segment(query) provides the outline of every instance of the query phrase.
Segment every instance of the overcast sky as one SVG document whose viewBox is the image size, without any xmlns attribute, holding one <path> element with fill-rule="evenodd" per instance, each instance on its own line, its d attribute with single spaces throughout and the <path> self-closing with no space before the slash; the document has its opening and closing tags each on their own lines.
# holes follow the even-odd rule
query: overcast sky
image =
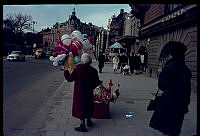
<svg viewBox="0 0 200 136">
<path fill-rule="evenodd" d="M 23 14 L 31 15 L 34 21 L 37 21 L 37 24 L 35 24 L 34 28 L 36 31 L 40 31 L 48 27 L 52 27 L 56 22 L 62 23 L 69 19 L 69 15 L 71 15 L 74 7 L 75 7 L 76 15 L 80 20 L 82 22 L 91 23 L 97 26 L 102 26 L 107 29 L 108 19 L 112 17 L 113 14 L 117 15 L 120 13 L 120 9 L 124 9 L 125 12 L 130 12 L 131 10 L 129 4 L 77 4 L 79 5 L 71 4 L 40 4 L 38 5 L 3 5 L 3 19 L 5 19 L 7 14 L 12 13 L 12 14 L 19 13 L 19 12 Z"/>
</svg>

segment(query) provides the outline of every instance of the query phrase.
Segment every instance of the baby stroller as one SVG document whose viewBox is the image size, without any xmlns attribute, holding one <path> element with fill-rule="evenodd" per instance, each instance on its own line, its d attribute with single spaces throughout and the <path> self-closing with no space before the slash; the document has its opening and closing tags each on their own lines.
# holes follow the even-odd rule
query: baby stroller
<svg viewBox="0 0 200 136">
<path fill-rule="evenodd" d="M 129 71 L 130 67 L 129 65 L 125 65 L 122 69 L 122 74 L 125 75 L 129 75 Z"/>
</svg>

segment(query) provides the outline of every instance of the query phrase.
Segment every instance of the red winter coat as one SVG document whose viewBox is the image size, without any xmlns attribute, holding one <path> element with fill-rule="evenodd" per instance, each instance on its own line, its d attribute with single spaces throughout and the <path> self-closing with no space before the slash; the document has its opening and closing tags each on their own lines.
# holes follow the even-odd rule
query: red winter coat
<svg viewBox="0 0 200 136">
<path fill-rule="evenodd" d="M 100 83 L 98 74 L 97 70 L 88 64 L 79 64 L 73 71 L 71 74 L 67 71 L 64 71 L 64 76 L 67 81 L 71 82 L 75 81 L 73 97 L 72 113 L 72 117 L 73 116 L 82 120 L 88 118 L 90 118 L 93 112 L 94 107 L 93 98 L 93 91 L 99 84 Z"/>
</svg>

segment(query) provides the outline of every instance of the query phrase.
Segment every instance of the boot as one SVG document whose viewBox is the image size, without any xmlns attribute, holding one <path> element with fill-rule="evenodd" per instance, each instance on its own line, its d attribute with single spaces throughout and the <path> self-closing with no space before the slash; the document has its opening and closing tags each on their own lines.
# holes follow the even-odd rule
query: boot
<svg viewBox="0 0 200 136">
<path fill-rule="evenodd" d="M 87 119 L 87 126 L 90 127 L 94 126 L 93 122 L 89 119 Z"/>
<path fill-rule="evenodd" d="M 85 126 L 86 125 L 82 125 L 81 123 L 80 127 L 76 127 L 75 130 L 81 132 L 88 132 L 88 131 Z"/>
</svg>

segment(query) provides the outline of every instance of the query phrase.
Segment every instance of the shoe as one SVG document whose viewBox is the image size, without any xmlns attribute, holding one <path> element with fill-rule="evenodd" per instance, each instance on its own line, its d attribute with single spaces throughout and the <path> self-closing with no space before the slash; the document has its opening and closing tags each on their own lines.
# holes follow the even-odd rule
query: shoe
<svg viewBox="0 0 200 136">
<path fill-rule="evenodd" d="M 89 122 L 87 119 L 87 126 L 90 127 L 94 126 L 94 123 L 90 120 Z"/>
<path fill-rule="evenodd" d="M 75 130 L 79 132 L 88 132 L 88 131 L 84 125 L 80 125 L 80 127 L 76 127 Z"/>
</svg>

